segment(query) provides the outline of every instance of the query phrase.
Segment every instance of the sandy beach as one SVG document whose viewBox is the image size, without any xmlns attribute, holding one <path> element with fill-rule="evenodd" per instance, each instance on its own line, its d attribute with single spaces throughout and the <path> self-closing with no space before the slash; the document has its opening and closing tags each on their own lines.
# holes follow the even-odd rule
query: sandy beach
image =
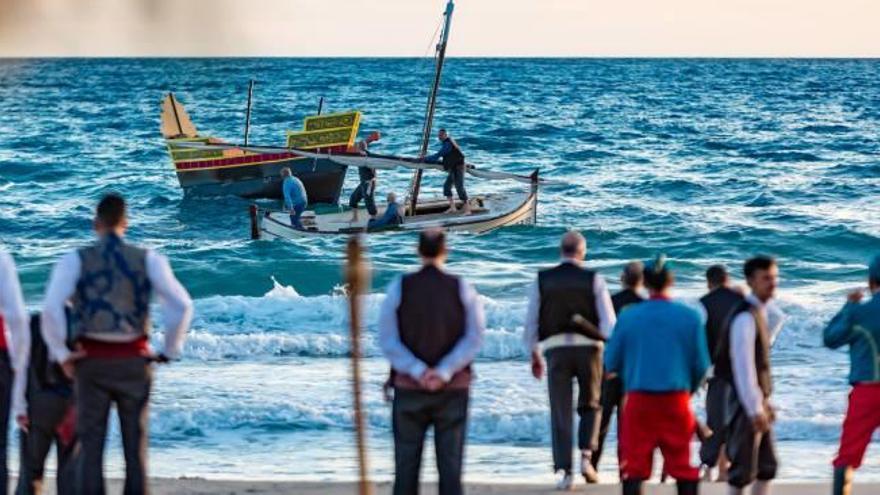
<svg viewBox="0 0 880 495">
<path fill-rule="evenodd" d="M 356 493 L 356 486 L 351 483 L 319 482 L 247 481 L 208 480 L 200 478 L 187 478 L 183 479 L 154 479 L 151 484 L 153 495 L 169 495 L 246 494 L 250 495 L 259 494 L 338 495 Z M 490 484 L 470 483 L 466 490 L 471 495 L 509 494 L 515 495 L 561 494 L 544 485 L 512 484 Z M 773 495 L 825 495 L 831 492 L 829 483 L 782 483 L 774 485 Z M 585 493 L 599 495 L 620 494 L 619 484 L 604 484 L 587 487 L 581 484 L 576 486 L 574 493 Z M 646 489 L 648 495 L 671 495 L 675 493 L 675 484 L 668 483 L 664 485 L 651 484 Z M 880 493 L 880 484 L 874 483 L 856 484 L 852 495 L 867 495 Z M 723 495 L 727 493 L 725 484 L 703 484 L 700 492 L 705 495 Z M 391 494 L 391 482 L 386 482 L 375 483 L 375 495 Z M 109 480 L 108 485 L 110 493 L 119 493 L 122 487 L 121 480 Z M 422 495 L 432 495 L 437 493 L 435 485 L 426 485 Z M 51 480 L 48 489 L 53 488 Z"/>
</svg>

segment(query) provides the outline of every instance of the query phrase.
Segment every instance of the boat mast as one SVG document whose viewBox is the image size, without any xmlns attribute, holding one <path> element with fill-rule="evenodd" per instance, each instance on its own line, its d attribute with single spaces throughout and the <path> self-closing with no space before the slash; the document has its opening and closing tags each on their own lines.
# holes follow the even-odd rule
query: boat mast
<svg viewBox="0 0 880 495">
<path fill-rule="evenodd" d="M 253 92 L 255 80 L 251 79 L 249 83 L 248 92 L 247 104 L 246 111 L 246 118 L 244 134 L 244 145 L 247 146 L 249 142 L 249 135 L 251 116 L 252 102 Z"/>
<path fill-rule="evenodd" d="M 449 0 L 444 13 L 445 21 L 439 42 L 436 47 L 436 64 L 433 82 L 427 105 L 421 145 L 419 156 L 420 162 L 426 156 L 431 135 L 433 119 L 436 106 L 436 99 L 439 88 L 444 61 L 454 5 L 454 0 Z M 419 169 L 415 171 L 410 192 L 410 215 L 415 215 L 417 202 L 423 170 Z"/>
</svg>

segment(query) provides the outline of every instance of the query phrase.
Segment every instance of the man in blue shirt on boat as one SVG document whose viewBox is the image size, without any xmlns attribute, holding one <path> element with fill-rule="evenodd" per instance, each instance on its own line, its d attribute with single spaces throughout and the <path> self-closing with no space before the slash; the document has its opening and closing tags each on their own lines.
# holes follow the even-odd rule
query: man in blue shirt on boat
<svg viewBox="0 0 880 495">
<path fill-rule="evenodd" d="M 834 350 L 848 344 L 851 366 L 848 380 L 852 386 L 837 457 L 833 460 L 834 472 L 833 495 L 851 493 L 852 472 L 860 466 L 874 431 L 880 426 L 880 355 L 877 350 L 880 339 L 880 254 L 874 258 L 869 267 L 868 286 L 871 296 L 867 303 L 862 303 L 864 290 L 860 289 L 849 294 L 845 305 L 824 330 L 824 345 Z"/>
<path fill-rule="evenodd" d="M 690 396 L 701 384 L 710 364 L 703 319 L 697 311 L 671 299 L 673 273 L 667 265 L 663 255 L 645 264 L 644 281 L 651 298 L 622 312 L 605 351 L 605 368 L 610 373 L 618 373 L 621 377 L 625 394 L 620 430 L 620 455 L 624 495 L 642 495 L 642 483 L 651 476 L 654 450 L 660 447 L 665 463 L 664 470 L 676 479 L 679 495 L 697 495 L 700 469 L 691 465 L 690 443 L 698 427 L 690 403 Z"/>
<path fill-rule="evenodd" d="M 449 200 L 449 208 L 446 213 L 455 213 L 458 211 L 455 204 L 452 193 L 452 187 L 455 186 L 458 197 L 463 202 L 462 213 L 468 216 L 471 212 L 467 194 L 464 184 L 465 164 L 465 157 L 459 146 L 448 134 L 446 130 L 441 128 L 438 133 L 438 138 L 442 144 L 441 150 L 424 158 L 426 163 L 441 163 L 448 174 L 443 187 L 444 196 Z"/>
<path fill-rule="evenodd" d="M 308 202 L 308 197 L 304 186 L 298 178 L 292 175 L 290 168 L 286 167 L 281 170 L 281 175 L 283 179 L 282 188 L 284 199 L 284 208 L 290 212 L 291 225 L 297 229 L 304 230 L 301 220 L 302 215 Z"/>
<path fill-rule="evenodd" d="M 387 207 L 382 217 L 368 220 L 367 229 L 371 231 L 393 226 L 400 225 L 402 222 L 401 206 L 396 202 L 396 194 L 392 192 L 387 195 Z"/>
</svg>

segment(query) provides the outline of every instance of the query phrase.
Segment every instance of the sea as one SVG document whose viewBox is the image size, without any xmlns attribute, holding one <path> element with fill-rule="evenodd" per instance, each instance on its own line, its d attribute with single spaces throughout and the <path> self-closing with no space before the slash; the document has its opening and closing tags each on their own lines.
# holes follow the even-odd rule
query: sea
<svg viewBox="0 0 880 495">
<path fill-rule="evenodd" d="M 573 59 L 453 58 L 446 62 L 434 125 L 448 129 L 471 161 L 484 169 L 527 174 L 535 169 L 558 184 L 540 188 L 537 225 L 506 228 L 482 235 L 452 234 L 448 269 L 473 283 L 487 313 L 485 341 L 477 359 L 467 438 L 467 480 L 546 483 L 552 481 L 547 385 L 532 378 L 522 340 L 527 288 L 540 269 L 556 263 L 559 237 L 572 228 L 588 238 L 588 261 L 616 291 L 623 263 L 666 253 L 676 273 L 675 295 L 692 305 L 705 291 L 704 270 L 713 263 L 725 263 L 742 286 L 742 260 L 759 252 L 776 256 L 782 271 L 778 301 L 788 318 L 772 351 L 782 480 L 828 479 L 848 395 L 846 351 L 822 348 L 822 328 L 842 305 L 849 290 L 865 286 L 866 264 L 880 249 L 880 60 L 686 59 Z M 248 201 L 232 197 L 187 197 L 180 188 L 159 129 L 160 98 L 173 90 L 201 133 L 235 142 L 243 141 L 248 80 L 255 79 L 250 143 L 283 144 L 286 130 L 298 130 L 324 97 L 323 111 L 361 110 L 361 132 L 382 131 L 377 153 L 416 155 L 434 62 L 425 58 L 325 58 L 127 59 L 0 59 L 0 243 L 17 261 L 28 309 L 39 310 L 51 268 L 61 254 L 92 241 L 92 210 L 102 194 L 116 190 L 130 201 L 130 240 L 164 252 L 195 301 L 195 315 L 182 361 L 157 367 L 150 416 L 150 472 L 153 476 L 296 480 L 351 480 L 356 476 L 346 291 L 343 281 L 345 237 L 324 237 L 294 241 L 249 240 Z M 376 321 L 386 285 L 395 277 L 417 267 L 414 233 L 366 237 L 373 282 L 363 302 L 365 407 L 370 475 L 387 481 L 393 474 L 390 408 L 379 390 L 389 368 L 378 349 Z M 378 195 L 407 193 L 410 174 L 381 170 Z M 107 476 L 122 476 L 119 429 L 114 420 L 108 441 Z M 519 190 L 523 184 L 470 178 L 470 194 Z M 612 433 L 600 471 L 605 481 L 616 482 L 616 435 Z M 880 480 L 880 448 L 870 448 L 859 479 Z M 444 177 L 429 171 L 424 194 L 438 194 Z M 424 477 L 436 478 L 431 449 L 426 447 Z M 161 313 L 156 306 L 153 343 L 162 341 Z M 357 173 L 348 172 L 343 197 L 356 185 Z M 12 470 L 18 466 L 14 439 L 10 449 Z M 702 391 L 693 402 L 702 417 Z"/>
</svg>

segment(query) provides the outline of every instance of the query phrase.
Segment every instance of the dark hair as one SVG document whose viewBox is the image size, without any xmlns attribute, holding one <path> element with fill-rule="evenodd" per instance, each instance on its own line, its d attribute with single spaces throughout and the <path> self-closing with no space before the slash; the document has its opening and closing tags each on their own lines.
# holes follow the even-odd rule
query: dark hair
<svg viewBox="0 0 880 495">
<path fill-rule="evenodd" d="M 126 214 L 126 206 L 125 201 L 122 196 L 116 193 L 108 193 L 100 201 L 96 209 L 96 219 L 101 223 L 103 227 L 112 229 L 119 226 L 125 218 Z"/>
<path fill-rule="evenodd" d="M 438 131 L 438 133 L 447 133 L 447 130 L 444 128 L 440 128 Z"/>
<path fill-rule="evenodd" d="M 744 274 L 747 280 L 759 270 L 767 270 L 771 267 L 776 265 L 775 259 L 769 256 L 763 255 L 759 255 L 747 260 L 744 265 Z"/>
<path fill-rule="evenodd" d="M 421 232 L 419 238 L 418 253 L 422 256 L 429 259 L 436 258 L 446 252 L 445 234 L 442 230 L 436 229 L 429 229 Z"/>
<path fill-rule="evenodd" d="M 705 276 L 708 284 L 712 286 L 722 286 L 727 283 L 729 276 L 726 267 L 723 265 L 718 264 L 710 266 L 706 271 Z"/>
<path fill-rule="evenodd" d="M 672 285 L 674 279 L 673 272 L 666 267 L 662 267 L 658 270 L 654 269 L 656 265 L 652 263 L 647 263 L 643 271 L 644 285 L 650 290 L 661 291 Z"/>
<path fill-rule="evenodd" d="M 624 267 L 621 278 L 622 282 L 626 287 L 631 288 L 639 286 L 642 282 L 643 278 L 643 272 L 644 268 L 642 263 L 637 261 L 629 263 Z"/>
</svg>

